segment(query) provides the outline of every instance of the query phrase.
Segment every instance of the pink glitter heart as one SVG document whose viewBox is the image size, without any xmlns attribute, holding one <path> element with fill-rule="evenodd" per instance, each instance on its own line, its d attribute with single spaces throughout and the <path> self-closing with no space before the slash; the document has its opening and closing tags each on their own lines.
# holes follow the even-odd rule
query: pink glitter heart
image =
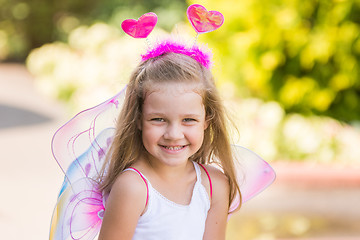
<svg viewBox="0 0 360 240">
<path fill-rule="evenodd" d="M 197 4 L 193 4 L 188 7 L 187 12 L 187 16 L 190 22 L 197 33 L 205 33 L 213 31 L 217 29 L 222 25 L 224 21 L 224 17 L 223 16 L 220 12 L 216 11 L 207 11 L 206 8 L 201 5 Z"/>
<path fill-rule="evenodd" d="M 139 18 L 138 20 L 132 19 L 128 19 L 123 21 L 121 25 L 122 28 L 124 32 L 131 36 L 135 38 L 146 38 L 151 32 L 154 28 L 157 22 L 157 16 L 155 13 L 149 12 L 150 13 L 146 13 Z"/>
</svg>

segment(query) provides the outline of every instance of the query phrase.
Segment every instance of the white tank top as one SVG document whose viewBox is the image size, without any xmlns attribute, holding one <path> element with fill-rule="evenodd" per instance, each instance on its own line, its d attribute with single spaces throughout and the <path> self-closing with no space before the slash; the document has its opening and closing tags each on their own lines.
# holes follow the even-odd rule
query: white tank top
<svg viewBox="0 0 360 240">
<path fill-rule="evenodd" d="M 167 199 L 151 186 L 151 183 L 147 180 L 145 176 L 138 172 L 140 174 L 144 177 L 148 184 L 149 198 L 146 212 L 140 217 L 132 240 L 202 240 L 205 228 L 205 224 L 208 211 L 210 207 L 210 202 L 208 194 L 205 188 L 201 183 L 201 173 L 199 165 L 193 161 L 196 173 L 197 180 L 194 186 L 191 201 L 189 205 L 184 205 L 178 204 Z M 128 170 L 136 171 L 130 168 Z"/>
</svg>

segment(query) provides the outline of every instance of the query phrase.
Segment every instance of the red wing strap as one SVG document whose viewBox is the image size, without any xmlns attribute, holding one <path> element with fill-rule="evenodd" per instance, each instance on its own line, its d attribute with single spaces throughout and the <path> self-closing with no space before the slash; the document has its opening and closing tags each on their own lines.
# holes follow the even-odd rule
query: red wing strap
<svg viewBox="0 0 360 240">
<path fill-rule="evenodd" d="M 141 172 L 136 169 L 132 167 L 129 167 L 129 169 L 132 169 L 138 173 L 145 183 L 146 185 L 147 190 L 146 205 L 144 206 L 147 206 L 149 197 L 149 189 L 148 184 L 145 178 L 142 174 Z"/>
<path fill-rule="evenodd" d="M 208 177 L 210 185 L 210 196 L 212 199 L 212 183 L 210 175 L 206 168 L 203 166 L 205 165 L 203 165 L 199 163 L 199 164 L 205 171 Z"/>
</svg>

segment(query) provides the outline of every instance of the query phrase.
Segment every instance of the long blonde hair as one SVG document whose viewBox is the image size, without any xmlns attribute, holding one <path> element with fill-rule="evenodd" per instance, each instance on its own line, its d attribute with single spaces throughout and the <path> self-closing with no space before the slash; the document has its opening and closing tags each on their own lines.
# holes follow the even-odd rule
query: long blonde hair
<svg viewBox="0 0 360 240">
<path fill-rule="evenodd" d="M 201 89 L 200 89 L 206 114 L 206 119 L 209 124 L 204 133 L 204 140 L 200 149 L 190 159 L 194 161 L 203 164 L 216 163 L 221 167 L 224 173 L 228 178 L 230 186 L 229 204 L 233 201 L 237 193 L 241 196 L 239 187 L 236 180 L 236 175 L 227 127 L 227 121 L 224 107 L 217 91 L 211 71 L 207 69 L 190 57 L 182 54 L 171 53 L 167 53 L 158 57 L 149 59 L 139 64 L 132 74 L 126 92 L 124 104 L 117 120 L 116 132 L 106 160 L 107 170 L 104 169 L 101 178 L 100 189 L 109 193 L 114 182 L 119 174 L 131 165 L 146 151 L 143 145 L 142 140 L 141 132 L 138 128 L 138 122 L 141 117 L 142 111 L 142 105 L 147 92 L 152 85 L 173 82 L 197 83 Z"/>
</svg>

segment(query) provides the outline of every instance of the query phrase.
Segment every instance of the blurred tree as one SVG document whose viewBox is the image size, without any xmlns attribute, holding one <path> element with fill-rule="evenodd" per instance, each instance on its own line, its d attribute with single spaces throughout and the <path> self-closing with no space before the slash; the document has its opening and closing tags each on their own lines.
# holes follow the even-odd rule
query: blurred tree
<svg viewBox="0 0 360 240">
<path fill-rule="evenodd" d="M 175 22 L 179 21 L 183 18 L 186 7 L 185 0 L 175 0 L 171 1 L 165 0 L 158 1 L 152 0 L 81 0 L 77 1 L 67 0 L 55 1 L 57 0 L 0 0 L 0 60 L 16 60 L 23 61 L 32 49 L 42 46 L 43 44 L 59 40 L 66 40 L 70 31 L 81 25 L 89 25 L 98 21 L 102 21 L 119 26 L 122 20 L 126 18 L 137 18 L 147 11 L 156 11 L 159 16 L 159 26 L 169 30 Z M 160 15 L 165 16 L 160 19 Z"/>
<path fill-rule="evenodd" d="M 236 96 L 253 96 L 268 100 L 275 100 L 281 103 L 287 112 L 298 112 L 304 114 L 313 114 L 328 115 L 344 121 L 360 120 L 360 13 L 360 0 L 272 0 L 264 1 L 260 0 L 244 1 L 231 0 L 225 1 L 208 0 L 195 2 L 204 4 L 208 10 L 214 9 L 222 12 L 225 17 L 225 24 L 220 30 L 204 35 L 200 39 L 212 46 L 215 50 L 215 56 L 221 55 L 216 72 L 222 86 L 226 91 L 236 89 Z"/>
</svg>

